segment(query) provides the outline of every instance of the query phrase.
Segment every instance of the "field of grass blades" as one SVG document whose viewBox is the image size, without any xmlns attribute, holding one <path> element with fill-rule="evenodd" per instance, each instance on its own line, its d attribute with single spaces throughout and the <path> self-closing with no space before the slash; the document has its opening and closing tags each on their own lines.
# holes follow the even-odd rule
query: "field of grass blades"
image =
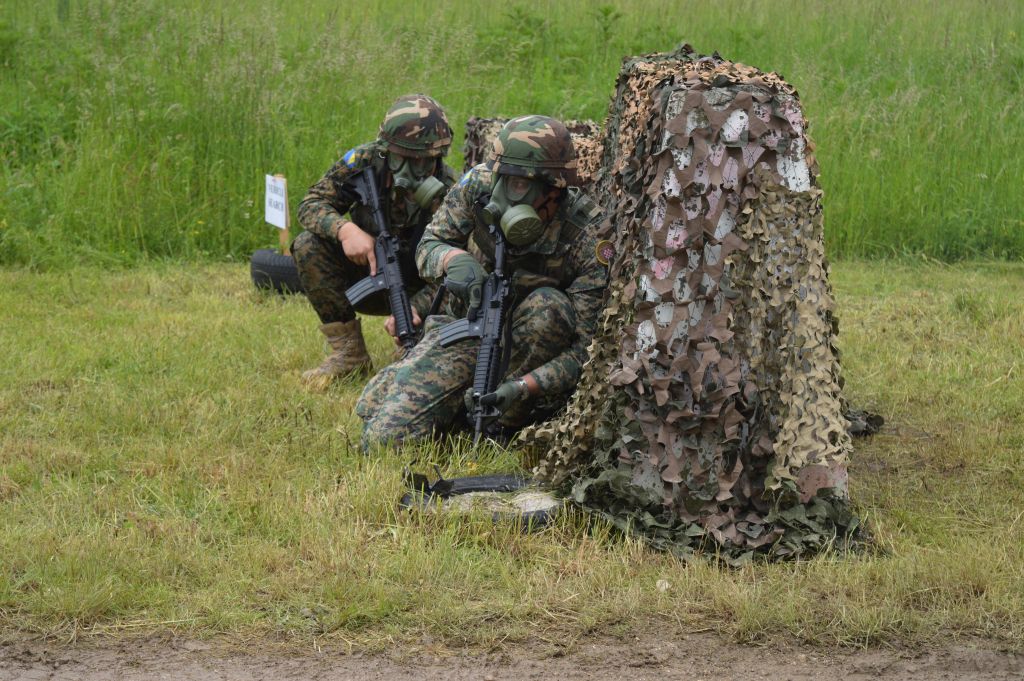
<svg viewBox="0 0 1024 681">
<path fill-rule="evenodd" d="M 245 260 L 254 248 L 273 243 L 276 235 L 262 223 L 263 175 L 279 171 L 290 179 L 292 206 L 344 150 L 374 137 L 384 110 L 399 94 L 425 90 L 445 105 L 459 137 L 450 162 L 459 168 L 462 126 L 468 117 L 535 113 L 602 120 L 622 56 L 672 49 L 682 42 L 784 75 L 799 89 L 811 125 L 826 194 L 828 246 L 832 257 L 925 255 L 947 261 L 981 257 L 1019 260 L 1024 254 L 1024 134 L 1024 6 L 1016 0 L 982 2 L 853 0 L 841 3 L 666 0 L 481 3 L 455 0 L 416 4 L 385 0 L 342 4 L 320 0 L 294 5 L 255 0 L 226 3 L 93 0 L 9 1 L 0 7 L 0 262 L 55 270 L 84 262 L 105 266 L 169 260 Z"/>
<path fill-rule="evenodd" d="M 443 447 L 359 452 L 359 423 L 351 412 L 362 385 L 351 380 L 322 395 L 303 392 L 298 375 L 322 357 L 322 342 L 306 300 L 256 293 L 243 265 L 152 265 L 121 271 L 89 266 L 44 273 L 0 268 L 0 457 L 0 637 L 37 633 L 65 638 L 174 632 L 201 637 L 222 635 L 345 645 L 371 650 L 428 636 L 441 644 L 495 646 L 507 641 L 548 641 L 553 651 L 587 634 L 711 630 L 740 641 L 800 640 L 817 644 L 871 645 L 980 637 L 1007 648 L 1024 648 L 1024 408 L 1021 372 L 1024 365 L 1024 267 L 1006 263 L 959 265 L 843 262 L 834 267 L 847 395 L 853 405 L 880 411 L 889 422 L 882 434 L 859 442 L 851 464 L 851 497 L 876 538 L 876 552 L 850 557 L 826 555 L 808 562 L 725 569 L 704 563 L 683 564 L 571 512 L 540 534 L 524 534 L 483 519 L 459 520 L 397 513 L 404 466 L 415 457 L 424 471 L 435 462 L 447 476 L 514 470 L 516 452 Z M 378 319 L 366 319 L 372 355 L 379 367 L 392 353 Z"/>
</svg>

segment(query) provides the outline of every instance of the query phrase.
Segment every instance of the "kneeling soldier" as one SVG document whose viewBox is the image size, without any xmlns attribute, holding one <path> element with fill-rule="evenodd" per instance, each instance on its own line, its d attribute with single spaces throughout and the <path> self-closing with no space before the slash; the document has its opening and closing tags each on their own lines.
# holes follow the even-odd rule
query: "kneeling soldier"
<svg viewBox="0 0 1024 681">
<path fill-rule="evenodd" d="M 599 207 L 576 186 L 576 161 L 570 136 L 562 122 L 543 116 L 526 116 L 509 120 L 494 142 L 494 160 L 472 168 L 448 194 L 417 247 L 416 260 L 421 276 L 428 281 L 446 280 L 455 300 L 449 300 L 448 314 L 428 318 L 423 339 L 406 358 L 386 368 L 367 385 L 355 409 L 364 422 L 363 442 L 401 441 L 450 432 L 465 409 L 463 396 L 472 383 L 479 341 L 467 340 L 443 348 L 438 330 L 446 323 L 480 305 L 485 274 L 494 269 L 495 241 L 488 232 L 488 225 L 499 226 L 507 245 L 506 272 L 510 273 L 515 304 L 510 319 L 510 357 L 503 381 L 487 401 L 500 411 L 499 426 L 512 430 L 526 425 L 536 404 L 542 400 L 547 406 L 563 405 L 575 388 L 602 307 L 607 280 L 608 253 L 599 247 L 594 231 L 603 216 Z"/>
<path fill-rule="evenodd" d="M 305 372 L 302 378 L 308 387 L 324 390 L 333 380 L 349 374 L 370 371 L 371 363 L 354 309 L 344 291 L 376 269 L 374 248 L 377 231 L 371 212 L 357 192 L 353 181 L 362 170 L 372 171 L 380 191 L 380 204 L 389 229 L 400 241 L 399 256 L 403 277 L 412 304 L 413 322 L 418 325 L 426 313 L 432 293 L 416 272 L 414 254 L 424 229 L 448 189 L 454 184 L 455 174 L 442 160 L 451 146 L 452 132 L 443 109 L 431 98 L 424 95 L 401 96 L 388 111 L 380 128 L 378 140 L 350 149 L 308 192 L 299 206 L 298 217 L 305 230 L 294 240 L 292 251 L 305 293 L 318 315 L 331 352 L 319 367 Z M 380 315 L 390 314 L 386 296 L 380 293 L 367 298 L 358 308 L 361 313 Z M 394 336 L 393 317 L 384 324 Z M 352 220 L 342 217 L 347 211 Z"/>
</svg>

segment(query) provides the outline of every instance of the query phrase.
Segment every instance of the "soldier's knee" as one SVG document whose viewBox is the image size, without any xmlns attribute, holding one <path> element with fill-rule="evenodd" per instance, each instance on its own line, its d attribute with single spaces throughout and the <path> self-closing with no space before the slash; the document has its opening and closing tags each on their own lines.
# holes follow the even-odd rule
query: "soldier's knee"
<svg viewBox="0 0 1024 681">
<path fill-rule="evenodd" d="M 315 241 L 318 237 L 310 232 L 304 230 L 294 239 L 291 246 L 291 250 L 293 257 L 298 258 L 302 256 L 306 256 L 316 248 Z"/>
<path fill-rule="evenodd" d="M 389 390 L 378 398 L 378 404 L 372 409 L 366 409 L 369 405 L 363 404 L 364 415 L 360 414 L 364 421 L 362 437 L 364 446 L 385 445 L 418 438 L 424 435 L 419 428 L 422 414 L 418 406 L 407 399 L 407 392 L 400 389 Z"/>
<path fill-rule="evenodd" d="M 373 418 L 365 420 L 361 440 L 362 449 L 364 453 L 368 453 L 372 448 L 387 444 L 388 440 L 387 432 L 381 426 L 379 419 Z"/>
<path fill-rule="evenodd" d="M 543 287 L 532 291 L 516 309 L 517 324 L 523 331 L 531 336 L 543 336 L 560 335 L 563 331 L 570 334 L 575 330 L 576 316 L 571 302 L 565 292 L 549 287 Z"/>
<path fill-rule="evenodd" d="M 309 267 L 311 263 L 321 259 L 327 255 L 330 245 L 326 239 L 308 231 L 303 231 L 292 241 L 291 252 L 297 267 L 301 272 Z"/>
<path fill-rule="evenodd" d="M 367 384 L 363 392 L 357 401 L 354 410 L 355 414 L 365 422 L 370 421 L 379 409 L 380 405 L 380 400 L 378 394 L 379 391 L 372 389 L 373 384 L 371 378 L 371 383 Z"/>
<path fill-rule="evenodd" d="M 429 438 L 431 431 L 421 428 L 418 420 L 391 413 L 378 413 L 375 417 L 365 420 L 360 444 L 365 454 L 375 449 L 400 446 L 408 442 L 415 442 Z"/>
</svg>

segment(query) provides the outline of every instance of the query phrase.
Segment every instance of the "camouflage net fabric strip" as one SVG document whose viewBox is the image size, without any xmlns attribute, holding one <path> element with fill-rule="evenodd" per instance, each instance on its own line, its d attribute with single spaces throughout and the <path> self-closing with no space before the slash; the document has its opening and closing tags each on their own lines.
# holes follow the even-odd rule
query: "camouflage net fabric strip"
<svg viewBox="0 0 1024 681">
<path fill-rule="evenodd" d="M 593 121 L 571 119 L 564 122 L 572 138 L 577 157 L 577 171 L 580 178 L 580 186 L 586 189 L 590 186 L 596 176 L 602 156 L 600 126 Z M 463 146 L 464 162 L 464 172 L 489 158 L 493 141 L 508 118 L 482 118 L 473 116 L 467 121 L 465 131 L 465 141 Z"/>
<path fill-rule="evenodd" d="M 714 56 L 701 58 L 685 45 L 677 51 L 625 61 L 607 119 L 597 191 L 609 213 L 601 234 L 615 243 L 608 302 L 577 392 L 562 416 L 523 432 L 520 440 L 539 463 L 534 473 L 551 484 L 570 486 L 576 503 L 684 558 L 704 550 L 734 564 L 758 557 L 804 557 L 831 545 L 848 546 L 860 525 L 848 507 L 846 463 L 852 446 L 843 412 L 833 299 L 825 256 L 818 169 L 797 94 L 780 76 Z"/>
</svg>

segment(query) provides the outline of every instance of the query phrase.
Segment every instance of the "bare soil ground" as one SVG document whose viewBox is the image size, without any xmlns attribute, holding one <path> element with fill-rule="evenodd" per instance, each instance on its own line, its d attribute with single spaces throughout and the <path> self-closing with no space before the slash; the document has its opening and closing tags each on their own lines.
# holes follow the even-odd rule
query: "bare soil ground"
<svg viewBox="0 0 1024 681">
<path fill-rule="evenodd" d="M 247 647 L 174 638 L 77 644 L 71 646 L 35 641 L 24 641 L 0 645 L 0 681 L 52 679 L 150 681 L 160 679 L 193 679 L 198 681 L 276 679 L 346 679 L 402 681 L 427 679 L 532 681 L 545 679 L 630 680 L 707 679 L 717 681 L 763 679 L 814 681 L 821 679 L 883 679 L 887 680 L 962 679 L 978 681 L 1024 678 L 1024 655 L 958 643 L 925 649 L 820 650 L 797 646 L 775 645 L 767 647 L 726 642 L 716 635 L 692 634 L 665 641 L 643 635 L 636 640 L 606 639 L 580 642 L 567 648 L 552 648 L 550 643 L 507 647 L 496 652 L 484 653 L 433 649 L 429 643 L 381 655 L 350 654 L 343 650 L 299 651 L 257 643 Z"/>
</svg>

